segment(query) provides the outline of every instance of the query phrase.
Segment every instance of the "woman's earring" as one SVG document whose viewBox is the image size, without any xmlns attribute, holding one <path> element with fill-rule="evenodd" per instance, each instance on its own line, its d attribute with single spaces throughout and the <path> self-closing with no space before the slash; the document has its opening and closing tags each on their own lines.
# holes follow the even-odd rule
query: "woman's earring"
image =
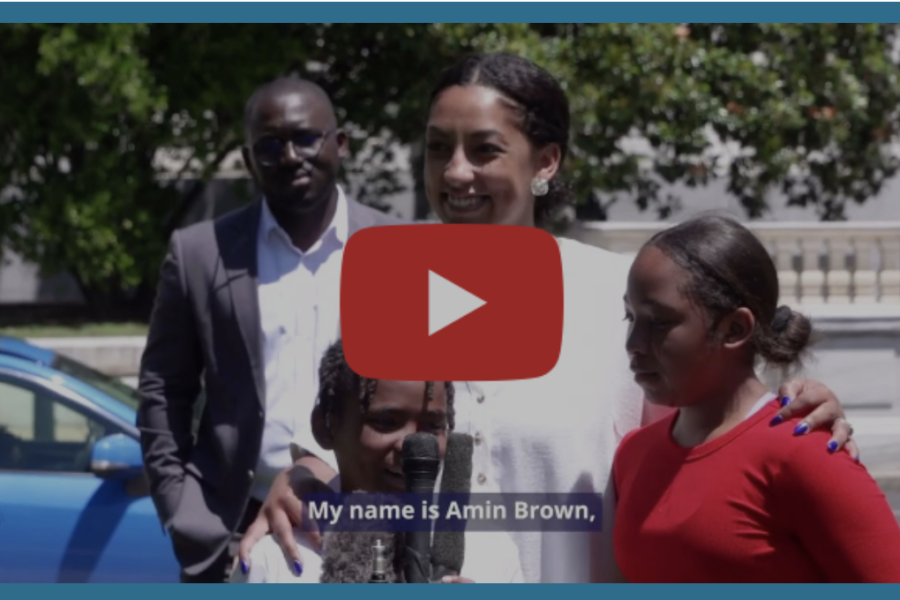
<svg viewBox="0 0 900 600">
<path fill-rule="evenodd" d="M 531 189 L 533 196 L 537 197 L 546 195 L 549 190 L 549 184 L 547 180 L 543 178 L 539 177 L 534 177 L 531 182 Z"/>
</svg>

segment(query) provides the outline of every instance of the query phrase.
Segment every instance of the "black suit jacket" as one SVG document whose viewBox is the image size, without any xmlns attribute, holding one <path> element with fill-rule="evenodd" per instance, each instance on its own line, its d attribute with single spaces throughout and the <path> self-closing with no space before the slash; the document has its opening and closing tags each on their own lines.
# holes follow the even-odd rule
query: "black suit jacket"
<svg viewBox="0 0 900 600">
<path fill-rule="evenodd" d="M 265 383 L 257 284 L 257 234 L 262 205 L 259 201 L 214 220 L 199 223 L 173 233 L 163 265 L 146 346 L 141 363 L 139 389 L 141 400 L 137 418 L 151 493 L 161 521 L 171 535 L 176 556 L 186 575 L 198 575 L 210 566 L 225 549 L 247 505 L 260 449 L 265 413 Z M 367 227 L 396 224 L 403 222 L 348 199 L 348 236 Z M 195 443 L 192 433 L 194 408 L 203 382 L 207 397 Z"/>
</svg>

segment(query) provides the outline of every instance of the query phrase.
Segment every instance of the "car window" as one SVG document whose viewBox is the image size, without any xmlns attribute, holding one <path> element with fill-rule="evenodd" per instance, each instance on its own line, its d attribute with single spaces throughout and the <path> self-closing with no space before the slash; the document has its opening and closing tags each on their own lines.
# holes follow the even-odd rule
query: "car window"
<svg viewBox="0 0 900 600">
<path fill-rule="evenodd" d="M 67 402 L 51 391 L 36 384 L 0 375 L 0 470 L 8 470 L 29 472 L 89 473 L 91 451 L 95 441 L 112 432 L 97 418 L 74 404 Z"/>
<path fill-rule="evenodd" d="M 81 363 L 61 355 L 57 355 L 52 366 L 62 372 L 80 381 L 97 389 L 113 399 L 127 406 L 136 411 L 139 403 L 138 391 L 118 379 L 108 376 Z"/>
</svg>

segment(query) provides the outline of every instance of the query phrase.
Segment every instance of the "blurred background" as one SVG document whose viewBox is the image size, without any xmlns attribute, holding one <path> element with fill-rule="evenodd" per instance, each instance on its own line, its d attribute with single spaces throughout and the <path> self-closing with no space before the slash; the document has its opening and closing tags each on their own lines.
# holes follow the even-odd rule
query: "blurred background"
<svg viewBox="0 0 900 600">
<path fill-rule="evenodd" d="M 848 410 L 865 463 L 900 511 L 900 203 L 898 110 L 900 106 L 900 53 L 897 24 L 441 24 L 407 25 L 331 24 L 0 24 L 0 362 L 0 409 L 0 472 L 78 472 L 107 478 L 90 446 L 111 429 L 70 396 L 78 382 L 124 406 L 134 405 L 134 385 L 160 262 L 173 229 L 219 215 L 253 199 L 254 189 L 240 157 L 242 109 L 256 86 L 281 74 L 297 73 L 317 81 L 330 94 L 352 137 L 352 158 L 345 164 L 344 185 L 359 200 L 408 219 L 431 219 L 420 184 L 421 144 L 428 91 L 439 70 L 469 51 L 509 50 L 532 58 L 561 80 L 569 95 L 573 114 L 572 147 L 565 173 L 578 201 L 559 214 L 553 232 L 630 255 L 658 228 L 707 210 L 725 212 L 746 221 L 769 247 L 780 271 L 783 301 L 813 316 L 822 338 L 805 372 L 832 387 Z M 3 432 L 41 444 L 42 452 L 26 469 L 4 464 Z M 69 554 L 62 553 L 58 580 L 87 571 Z M 49 367 L 59 386 L 36 385 L 34 370 L 22 364 Z M 11 525 L 0 503 L 0 534 Z"/>
</svg>

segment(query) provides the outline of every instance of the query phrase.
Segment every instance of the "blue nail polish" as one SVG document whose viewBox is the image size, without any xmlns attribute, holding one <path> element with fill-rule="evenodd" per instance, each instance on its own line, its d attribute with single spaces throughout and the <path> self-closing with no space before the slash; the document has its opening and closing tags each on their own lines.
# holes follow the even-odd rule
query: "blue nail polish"
<svg viewBox="0 0 900 600">
<path fill-rule="evenodd" d="M 807 423 L 803 422 L 805 423 L 801 423 L 795 428 L 794 433 L 796 435 L 801 435 L 806 433 L 809 431 L 809 427 Z"/>
<path fill-rule="evenodd" d="M 836 451 L 838 447 L 838 443 L 837 442 L 832 440 L 828 444 L 828 451 L 832 453 Z"/>
<path fill-rule="evenodd" d="M 240 561 L 240 565 L 243 575 L 247 575 L 249 571 L 249 568 L 246 562 L 242 559 Z"/>
<path fill-rule="evenodd" d="M 770 425 L 772 426 L 780 424 L 784 420 L 782 416 L 781 415 L 777 415 L 771 420 Z"/>
<path fill-rule="evenodd" d="M 780 399 L 780 405 L 783 407 L 788 405 L 791 401 L 790 397 L 786 396 L 785 396 Z"/>
<path fill-rule="evenodd" d="M 302 575 L 303 570 L 302 566 L 300 562 L 295 560 L 293 563 L 293 565 L 298 576 Z"/>
</svg>

